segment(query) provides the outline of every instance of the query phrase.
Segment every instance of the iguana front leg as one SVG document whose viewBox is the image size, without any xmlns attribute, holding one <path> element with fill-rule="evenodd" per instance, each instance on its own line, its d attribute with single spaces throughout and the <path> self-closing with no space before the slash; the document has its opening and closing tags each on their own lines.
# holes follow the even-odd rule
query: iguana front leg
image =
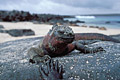
<svg viewBox="0 0 120 80">
<path fill-rule="evenodd" d="M 58 61 L 55 62 L 55 65 L 52 59 L 48 61 L 47 63 L 47 67 L 46 71 L 43 67 L 42 69 L 42 65 L 40 68 L 40 72 L 42 79 L 43 80 L 62 80 L 63 78 L 63 72 L 64 74 L 63 66 L 60 66 L 59 68 Z"/>
<path fill-rule="evenodd" d="M 75 41 L 70 44 L 68 44 L 67 49 L 67 53 L 69 53 L 74 50 L 75 50 L 75 49 L 80 51 L 86 54 L 87 53 L 95 53 L 101 51 L 105 51 L 102 47 L 90 48 L 85 45 L 81 44 L 79 41 Z"/>
<path fill-rule="evenodd" d="M 28 56 L 29 54 L 30 58 L 29 62 L 33 63 L 37 63 L 44 62 L 50 59 L 51 59 L 51 57 L 47 55 L 43 55 L 45 54 L 43 53 L 41 48 L 30 48 L 28 51 Z"/>
<path fill-rule="evenodd" d="M 106 51 L 101 47 L 90 48 L 88 47 L 87 46 L 80 43 L 78 42 L 80 41 L 76 41 L 74 42 L 75 48 L 75 49 L 79 50 L 84 53 L 86 54 L 87 53 L 94 53 L 102 51 Z"/>
</svg>

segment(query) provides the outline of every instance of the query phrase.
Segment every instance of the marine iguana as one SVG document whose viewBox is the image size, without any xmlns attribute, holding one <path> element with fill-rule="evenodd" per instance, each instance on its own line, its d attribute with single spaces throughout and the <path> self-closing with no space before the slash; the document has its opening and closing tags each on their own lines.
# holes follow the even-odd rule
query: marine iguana
<svg viewBox="0 0 120 80">
<path fill-rule="evenodd" d="M 61 26 L 55 25 L 54 24 L 52 28 L 44 38 L 42 42 L 40 42 L 39 46 L 35 48 L 31 48 L 28 52 L 28 54 L 30 57 L 30 62 L 34 63 L 36 62 L 40 62 L 44 61 L 43 62 L 49 59 L 51 58 L 49 57 L 63 56 L 67 54 L 76 49 L 86 54 L 87 53 L 95 53 L 100 51 L 104 51 L 104 49 L 102 47 L 90 48 L 86 46 L 88 44 L 96 42 L 97 41 L 91 41 L 93 42 L 87 41 L 79 41 L 82 40 L 102 40 L 107 41 L 120 42 L 120 41 L 117 40 L 112 38 L 113 37 L 109 37 L 109 36 L 97 33 L 74 33 L 72 29 L 68 26 L 64 25 Z"/>
</svg>

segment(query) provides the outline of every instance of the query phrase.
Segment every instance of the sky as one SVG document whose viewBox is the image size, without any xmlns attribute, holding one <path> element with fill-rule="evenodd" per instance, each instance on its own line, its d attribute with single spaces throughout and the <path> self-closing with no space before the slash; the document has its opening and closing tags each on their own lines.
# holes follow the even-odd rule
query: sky
<svg viewBox="0 0 120 80">
<path fill-rule="evenodd" d="M 47 13 L 52 14 L 67 15 L 72 15 L 87 14 L 101 14 L 116 13 L 120 13 L 120 0 L 0 0 L 0 10 L 18 10 L 29 11 L 31 13 L 42 13 L 42 14 L 44 13 L 49 14 Z"/>
</svg>

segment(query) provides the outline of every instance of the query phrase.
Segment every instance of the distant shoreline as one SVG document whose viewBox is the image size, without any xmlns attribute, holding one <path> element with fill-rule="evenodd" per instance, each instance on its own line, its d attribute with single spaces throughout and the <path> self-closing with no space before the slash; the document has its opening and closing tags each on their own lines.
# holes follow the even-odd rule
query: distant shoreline
<svg viewBox="0 0 120 80">
<path fill-rule="evenodd" d="M 113 28 L 120 29 L 120 16 L 101 16 L 103 15 L 99 16 L 89 15 L 90 16 L 86 15 L 88 16 L 83 16 L 79 15 L 81 16 L 75 16 L 75 18 L 65 18 L 65 20 L 74 21 L 78 21 L 76 20 L 81 21 L 85 22 L 83 23 L 76 23 L 79 25 L 83 25 L 92 26 L 96 26 L 109 28 Z"/>
<path fill-rule="evenodd" d="M 107 28 L 114 28 L 114 27 L 118 29 L 119 27 L 120 29 L 120 14 L 94 14 L 78 15 L 65 15 L 49 14 L 42 14 L 32 13 L 25 11 L 20 11 L 16 10 L 8 11 L 0 10 L 0 21 L 7 22 L 19 22 L 26 21 L 33 22 L 35 24 L 48 24 L 52 25 L 56 23 L 61 24 L 59 25 L 63 25 L 65 23 L 69 23 L 71 27 L 72 26 L 79 26 L 79 24 L 84 24 L 88 26 L 92 26 L 96 27 L 95 26 Z"/>
</svg>

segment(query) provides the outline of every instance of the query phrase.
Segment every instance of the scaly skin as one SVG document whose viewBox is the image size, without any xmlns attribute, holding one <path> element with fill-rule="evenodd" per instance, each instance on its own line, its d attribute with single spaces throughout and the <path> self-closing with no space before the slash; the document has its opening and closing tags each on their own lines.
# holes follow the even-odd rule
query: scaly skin
<svg viewBox="0 0 120 80">
<path fill-rule="evenodd" d="M 79 33 L 75 34 L 70 27 L 64 25 L 62 26 L 54 25 L 52 28 L 44 38 L 42 42 L 40 42 L 39 46 L 36 48 L 31 48 L 28 52 L 28 53 L 30 57 L 30 62 L 34 63 L 37 62 L 37 63 L 40 62 L 44 62 L 52 57 L 61 56 L 63 56 L 67 54 L 76 49 L 86 54 L 87 53 L 95 53 L 100 51 L 104 51 L 102 47 L 100 47 L 92 48 L 92 49 L 88 47 L 86 47 L 86 44 L 93 43 L 97 41 L 96 40 L 106 40 L 109 41 L 118 42 L 120 41 L 117 41 L 117 40 L 105 35 L 96 33 Z M 95 40 L 95 41 L 91 42 L 83 41 L 85 42 L 78 41 L 81 40 L 93 40 L 94 38 Z"/>
</svg>

